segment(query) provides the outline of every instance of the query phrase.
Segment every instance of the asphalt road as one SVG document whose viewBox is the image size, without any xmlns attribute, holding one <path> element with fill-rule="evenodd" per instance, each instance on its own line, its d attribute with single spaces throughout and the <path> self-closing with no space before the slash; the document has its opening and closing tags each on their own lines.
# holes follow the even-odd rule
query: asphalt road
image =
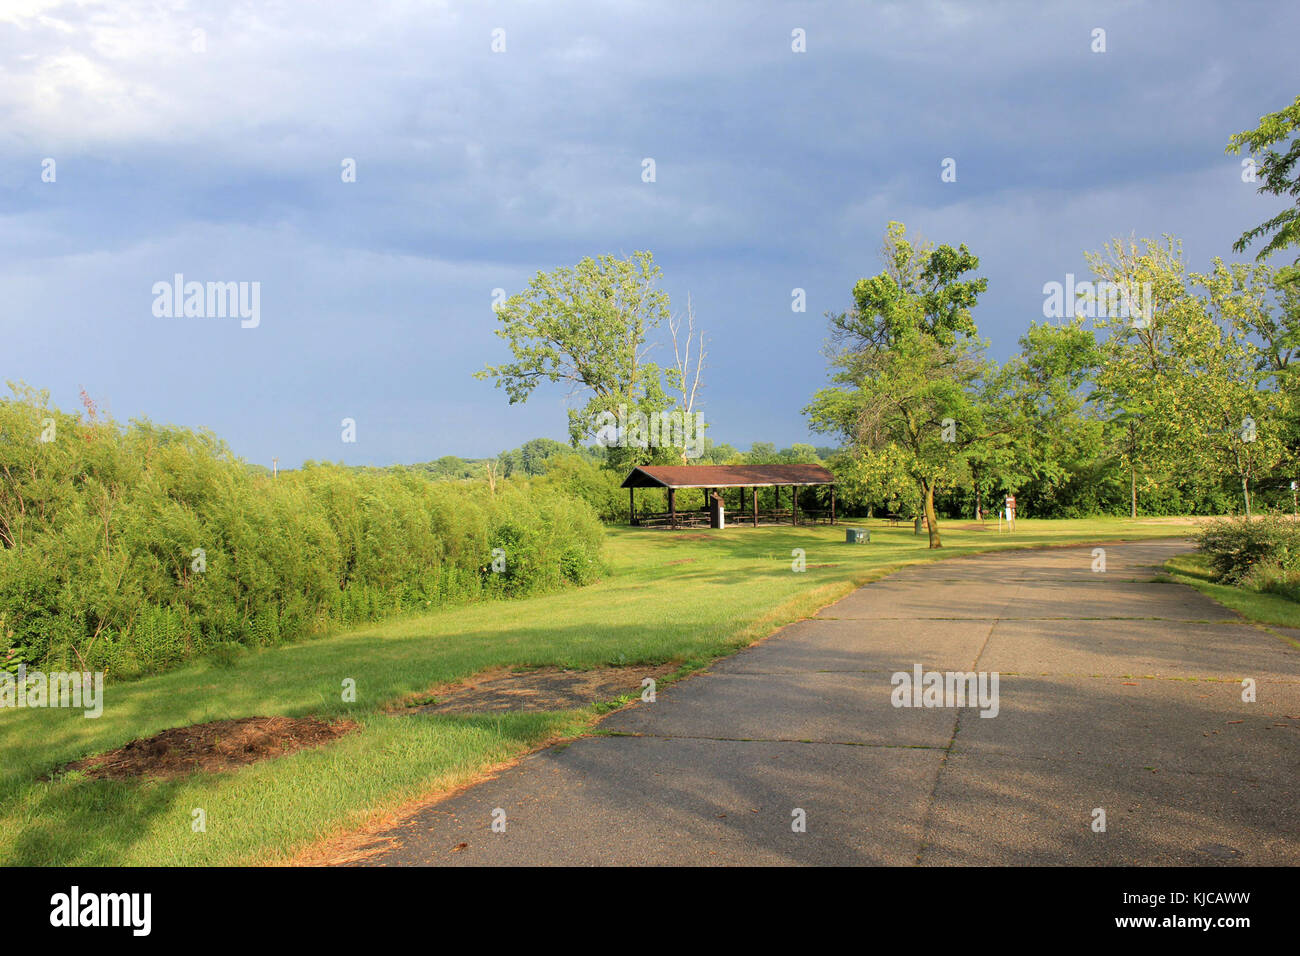
<svg viewBox="0 0 1300 956">
<path fill-rule="evenodd" d="M 1159 565 L 1189 544 L 1166 541 L 1106 546 L 1106 571 L 1094 571 L 1092 547 L 984 555 L 905 570 L 864 588 L 755 646 L 602 721 L 599 735 L 531 755 L 500 775 L 425 808 L 371 841 L 353 861 L 370 865 L 703 864 L 957 865 L 970 864 L 1300 864 L 1300 650 L 1184 586 L 1151 581 Z M 894 707 L 891 675 L 922 671 L 998 673 L 998 715 L 981 718 L 979 706 Z M 1243 702 L 1243 678 L 1254 679 L 1257 701 Z M 491 829 L 497 809 L 504 811 L 504 833 Z"/>
</svg>

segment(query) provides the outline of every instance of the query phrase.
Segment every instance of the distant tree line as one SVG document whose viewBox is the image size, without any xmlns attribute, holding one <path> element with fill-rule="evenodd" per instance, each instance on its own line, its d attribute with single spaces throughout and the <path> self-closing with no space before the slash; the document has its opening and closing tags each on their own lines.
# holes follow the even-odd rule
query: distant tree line
<svg viewBox="0 0 1300 956">
<path fill-rule="evenodd" d="M 1216 260 L 1204 274 L 1188 270 L 1176 239 L 1115 241 L 1088 258 L 1093 277 L 1078 284 L 1078 303 L 1064 322 L 1031 322 L 1016 354 L 1001 367 L 989 359 L 972 314 L 987 281 L 973 276 L 980 261 L 966 248 L 911 241 L 900 223 L 891 223 L 886 239 L 885 271 L 854 286 L 852 309 L 831 316 L 831 385 L 817 392 L 806 411 L 814 429 L 841 436 L 846 449 L 831 459 L 848 498 L 869 501 L 894 499 L 927 518 L 932 546 L 941 546 L 938 518 L 1000 508 L 1004 494 L 1015 494 L 1018 514 L 1052 518 L 1104 514 L 1219 514 L 1291 507 L 1300 436 L 1300 382 L 1295 373 L 1300 352 L 1300 289 L 1282 269 Z M 1099 306 L 1102 289 L 1126 289 L 1130 302 Z"/>
</svg>

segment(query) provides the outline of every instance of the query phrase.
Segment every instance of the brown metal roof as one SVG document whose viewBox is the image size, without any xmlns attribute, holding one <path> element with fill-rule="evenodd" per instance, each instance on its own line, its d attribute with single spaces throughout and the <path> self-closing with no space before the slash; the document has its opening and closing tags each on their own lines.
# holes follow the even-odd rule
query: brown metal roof
<svg viewBox="0 0 1300 956">
<path fill-rule="evenodd" d="M 650 487 L 692 488 L 697 487 L 757 487 L 835 484 L 835 477 L 824 466 L 809 464 L 764 464 L 760 465 L 637 466 L 622 484 L 623 488 Z"/>
</svg>

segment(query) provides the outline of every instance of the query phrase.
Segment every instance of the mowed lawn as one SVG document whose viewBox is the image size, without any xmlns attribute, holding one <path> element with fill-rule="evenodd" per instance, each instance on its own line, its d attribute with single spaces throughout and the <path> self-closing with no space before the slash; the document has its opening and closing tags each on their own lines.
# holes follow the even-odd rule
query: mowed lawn
<svg viewBox="0 0 1300 956">
<path fill-rule="evenodd" d="M 390 708 L 407 697 L 489 668 L 679 663 L 693 668 L 747 644 L 901 565 L 990 549 L 1188 535 L 1189 526 L 1154 520 L 1021 521 L 1015 536 L 954 521 L 943 527 L 945 549 L 932 553 L 910 527 L 885 529 L 880 521 L 846 523 L 871 528 L 870 544 L 844 544 L 844 525 L 681 532 L 610 528 L 606 556 L 611 571 L 598 584 L 547 596 L 445 609 L 243 655 L 225 665 L 203 662 L 143 681 L 107 685 L 103 717 L 86 720 L 78 710 L 0 710 L 0 862 L 9 865 L 214 865 L 285 862 L 312 844 L 455 786 L 549 741 L 583 733 L 603 708 L 485 717 L 393 714 Z M 66 763 L 169 728 L 220 719 L 269 715 L 351 717 L 361 729 L 329 745 L 227 771 L 171 780 L 109 781 L 50 774 Z M 342 701 L 343 681 L 356 680 L 357 702 Z M 795 547 L 806 551 L 806 572 L 791 570 Z M 192 830 L 195 809 L 206 814 L 206 833 Z"/>
</svg>

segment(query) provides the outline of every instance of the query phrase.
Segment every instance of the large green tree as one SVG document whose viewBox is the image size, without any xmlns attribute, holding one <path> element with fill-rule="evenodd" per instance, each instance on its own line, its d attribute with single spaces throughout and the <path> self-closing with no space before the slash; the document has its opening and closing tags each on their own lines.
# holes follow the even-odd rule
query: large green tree
<svg viewBox="0 0 1300 956">
<path fill-rule="evenodd" d="M 1106 496 L 1102 464 L 1104 423 L 1091 407 L 1087 398 L 1099 360 L 1095 335 L 1079 317 L 1060 324 L 1032 324 L 1020 340 L 1020 351 L 998 372 L 997 389 L 1004 410 L 1003 416 L 1014 424 L 1005 441 L 994 444 L 972 462 L 977 477 L 1015 489 L 1025 508 L 1036 514 L 1099 510 Z M 1092 487 L 1079 487 L 1085 475 Z"/>
<path fill-rule="evenodd" d="M 500 325 L 495 333 L 508 343 L 514 361 L 484 368 L 475 377 L 494 379 L 497 387 L 504 388 L 511 404 L 523 403 L 542 382 L 564 383 L 587 401 L 569 411 L 569 433 L 574 446 L 597 434 L 602 413 L 617 416 L 623 407 L 627 414 L 655 415 L 673 404 L 665 393 L 662 369 L 648 360 L 650 332 L 670 317 L 668 295 L 657 287 L 662 275 L 649 252 L 639 251 L 626 258 L 605 255 L 581 260 L 576 266 L 537 273 L 525 291 L 512 296 L 496 310 Z M 665 449 L 609 448 L 610 464 L 622 465 L 633 459 L 680 458 Z"/>
<path fill-rule="evenodd" d="M 1093 400 L 1109 419 L 1112 439 L 1131 476 L 1132 512 L 1136 513 L 1139 487 L 1159 500 L 1197 507 L 1227 507 L 1234 484 L 1246 513 L 1251 512 L 1253 487 L 1270 473 L 1283 457 L 1292 425 L 1285 394 L 1278 392 L 1274 381 L 1285 374 L 1294 344 L 1285 313 L 1279 318 L 1267 306 L 1270 270 L 1265 267 L 1230 266 L 1217 259 L 1212 273 L 1198 274 L 1185 270 L 1180 243 L 1166 236 L 1163 240 L 1115 241 L 1102 253 L 1088 256 L 1098 280 L 1151 291 L 1141 316 L 1099 316 L 1096 326 L 1106 334 Z"/>
<path fill-rule="evenodd" d="M 1086 254 L 1096 282 L 1125 290 L 1134 303 L 1128 314 L 1112 309 L 1097 314 L 1095 326 L 1104 336 L 1092 400 L 1108 422 L 1108 446 L 1118 455 L 1129 478 L 1131 515 L 1137 515 L 1139 492 L 1168 497 L 1175 488 L 1193 486 L 1211 473 L 1204 446 L 1205 422 L 1198 418 L 1195 395 L 1190 388 L 1190 374 L 1214 329 L 1202 303 L 1191 291 L 1179 241 L 1167 236 L 1160 240 L 1115 239 L 1098 252 Z"/>
<path fill-rule="evenodd" d="M 1217 258 L 1210 274 L 1193 274 L 1190 281 L 1205 291 L 1204 300 L 1217 334 L 1207 336 L 1188 384 L 1197 397 L 1195 408 L 1206 424 L 1205 431 L 1210 460 L 1239 484 L 1246 514 L 1251 515 L 1253 484 L 1268 476 L 1294 446 L 1295 428 L 1289 392 L 1275 388 L 1279 378 L 1286 379 L 1295 344 L 1294 316 L 1274 316 L 1270 303 L 1274 272 L 1269 267 L 1228 264 Z"/>
<path fill-rule="evenodd" d="M 958 248 L 910 240 L 902 223 L 890 222 L 882 252 L 886 269 L 874 277 L 860 280 L 853 289 L 854 307 L 830 318 L 833 337 L 830 353 L 833 386 L 818 391 L 805 411 L 816 431 L 839 433 L 852 445 L 863 466 L 858 471 L 866 480 L 887 483 L 872 464 L 886 464 L 893 475 L 905 474 L 915 487 L 928 523 L 930 548 L 942 547 L 934 498 L 937 486 L 958 483 L 966 473 L 968 449 L 985 431 L 984 411 L 978 398 L 988 369 L 971 311 L 988 280 L 967 275 L 977 270 L 980 261 L 963 245 Z"/>
</svg>

